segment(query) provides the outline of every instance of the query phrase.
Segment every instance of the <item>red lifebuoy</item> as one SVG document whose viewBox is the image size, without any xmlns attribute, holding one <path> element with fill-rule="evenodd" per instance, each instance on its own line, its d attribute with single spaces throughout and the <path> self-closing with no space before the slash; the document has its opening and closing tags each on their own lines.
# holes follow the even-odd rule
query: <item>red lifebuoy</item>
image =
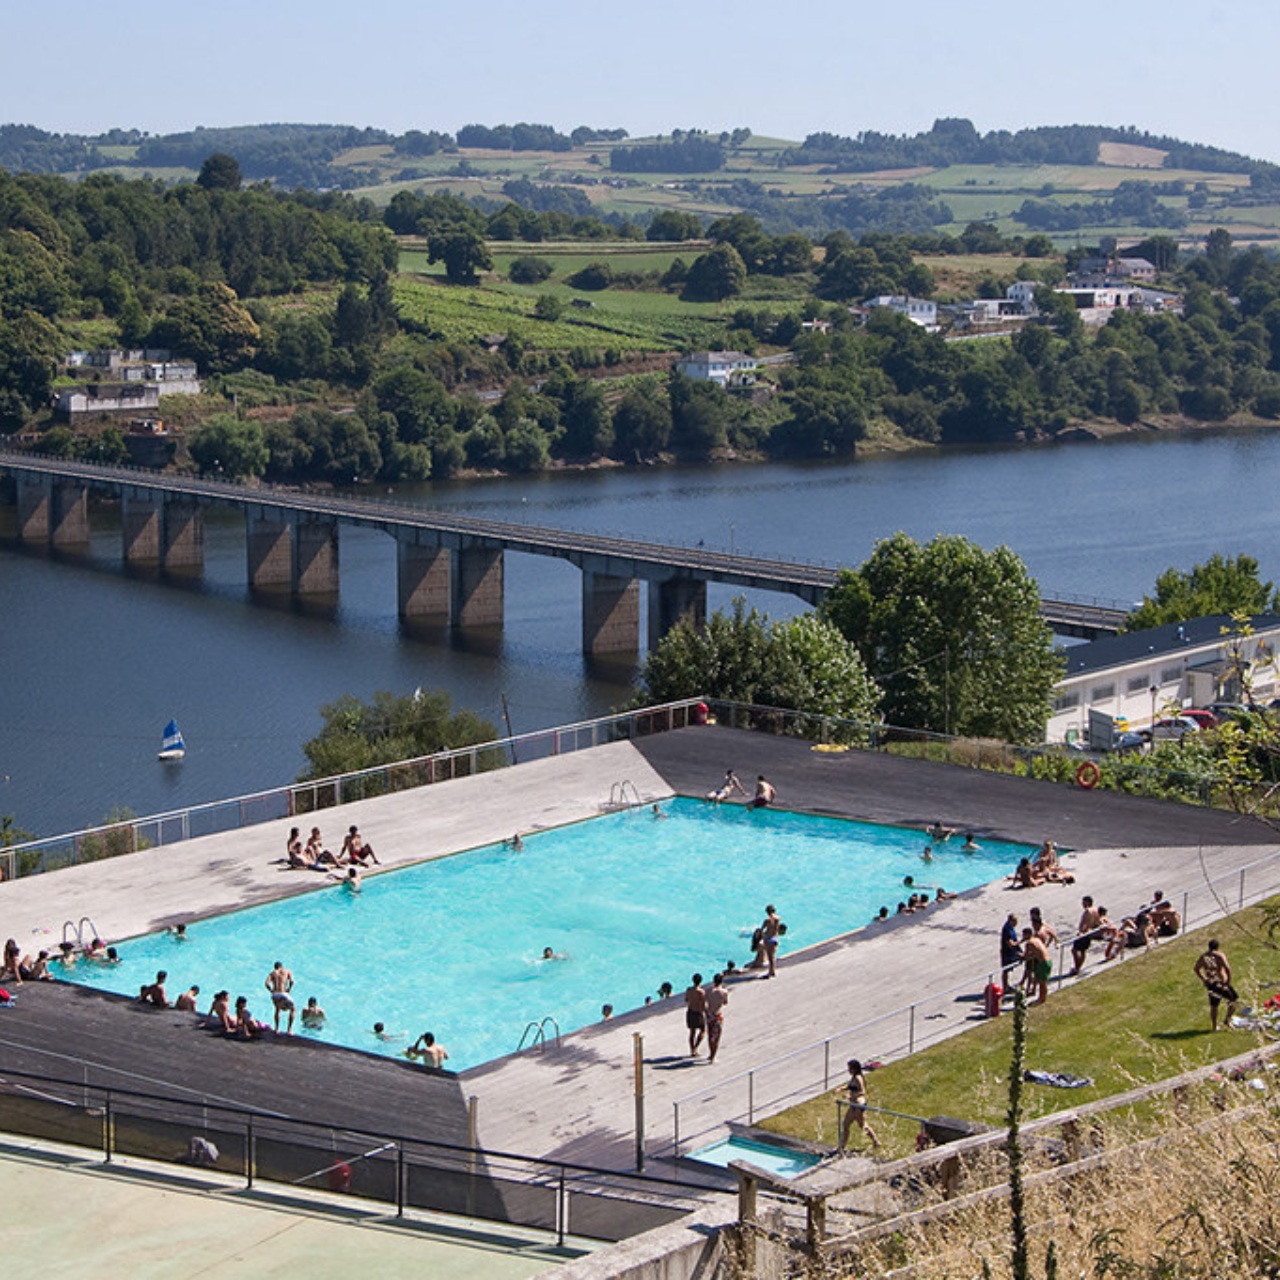
<svg viewBox="0 0 1280 1280">
<path fill-rule="evenodd" d="M 1097 763 L 1093 761 L 1084 761 L 1079 767 L 1076 773 L 1076 782 L 1082 789 L 1093 789 L 1099 782 L 1101 775 L 1100 769 Z"/>
</svg>

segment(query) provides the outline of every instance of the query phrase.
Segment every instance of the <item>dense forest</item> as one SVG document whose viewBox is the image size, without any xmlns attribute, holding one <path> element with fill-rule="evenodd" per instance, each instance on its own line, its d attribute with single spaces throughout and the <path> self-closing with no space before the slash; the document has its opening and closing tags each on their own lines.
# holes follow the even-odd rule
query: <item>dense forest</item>
<svg viewBox="0 0 1280 1280">
<path fill-rule="evenodd" d="M 627 289 L 665 293 L 674 312 L 684 299 L 722 304 L 717 342 L 746 351 L 790 349 L 794 362 L 742 392 L 663 373 L 613 380 L 595 376 L 628 355 L 615 347 L 543 348 L 510 333 L 498 345 L 448 340 L 426 320 L 401 316 L 392 285 L 399 251 L 392 233 L 413 233 L 460 288 L 492 269 L 489 239 L 524 239 L 533 250 L 507 267 L 513 280 L 544 281 L 550 268 L 533 247 L 543 238 L 619 234 L 593 215 L 530 208 L 513 198 L 490 212 L 456 196 L 399 192 L 384 212 L 352 196 L 245 188 L 235 159 L 206 157 L 197 181 L 171 185 L 98 173 L 77 182 L 46 175 L 0 175 L 0 431 L 37 422 L 42 450 L 110 457 L 123 450 L 119 433 L 48 429 L 48 400 L 61 357 L 87 322 L 105 342 L 165 346 L 196 360 L 212 380 L 213 402 L 190 422 L 190 458 L 202 470 L 283 480 L 391 481 L 477 469 L 537 470 L 557 462 L 746 456 L 838 457 L 888 433 L 925 443 L 1002 442 L 1052 438 L 1089 419 L 1280 417 L 1280 262 L 1256 248 L 1238 251 L 1225 231 L 1212 232 L 1202 252 L 1180 257 L 1176 242 L 1158 235 L 1128 251 L 1146 255 L 1185 296 L 1185 316 L 1119 311 L 1100 331 L 1084 331 L 1070 302 L 1045 287 L 1042 321 L 987 343 L 951 343 L 883 310 L 863 323 L 848 305 L 878 293 L 934 294 L 933 272 L 918 256 L 1023 254 L 1019 275 L 1052 283 L 1064 270 L 1047 236 L 1006 237 L 978 223 L 954 235 L 929 227 L 908 234 L 829 232 L 818 246 L 799 232 L 772 233 L 748 213 L 701 221 L 667 210 L 647 229 L 697 246 L 662 273 L 613 273 L 605 260 L 578 271 L 567 283 L 577 290 Z M 1009 278 L 992 271 L 979 285 L 984 296 L 1001 296 Z M 516 182 L 506 194 L 536 203 L 537 184 Z M 496 401 L 472 394 L 478 386 L 501 389 Z M 626 235 L 643 238 L 647 228 L 631 222 Z"/>
<path fill-rule="evenodd" d="M 825 164 L 835 171 L 868 172 L 884 169 L 999 163 L 1037 165 L 1043 164 L 1090 165 L 1096 163 L 1101 142 L 1121 142 L 1167 151 L 1166 167 L 1249 174 L 1259 163 L 1237 153 L 1149 133 L 1129 127 L 1117 128 L 1089 125 L 1042 126 L 1015 131 L 994 130 L 982 135 L 965 117 L 936 119 L 930 130 L 913 135 L 890 135 L 868 130 L 851 137 L 822 132 L 809 135 L 800 146 L 784 152 L 784 163 L 791 165 Z"/>
</svg>

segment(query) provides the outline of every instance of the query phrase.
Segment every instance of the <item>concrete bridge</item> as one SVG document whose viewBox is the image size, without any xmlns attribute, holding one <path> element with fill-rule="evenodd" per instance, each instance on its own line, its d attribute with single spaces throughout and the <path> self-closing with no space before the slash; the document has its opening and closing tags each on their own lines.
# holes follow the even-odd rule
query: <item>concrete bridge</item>
<svg viewBox="0 0 1280 1280">
<path fill-rule="evenodd" d="M 792 594 L 816 606 L 836 583 L 836 568 L 467 517 L 374 500 L 238 484 L 0 451 L 0 469 L 14 479 L 20 540 L 72 551 L 89 544 L 88 493 L 103 492 L 121 501 L 122 556 L 129 565 L 154 566 L 176 574 L 198 574 L 203 568 L 203 509 L 225 505 L 245 512 L 248 581 L 254 590 L 325 599 L 339 592 L 338 530 L 342 524 L 379 529 L 396 540 L 398 608 L 401 619 L 470 628 L 502 625 L 505 551 L 565 558 L 582 571 L 582 643 L 586 653 L 634 653 L 639 647 L 640 581 L 648 582 L 648 639 L 650 646 L 679 621 L 704 622 L 708 582 Z M 1057 633 L 1091 637 L 1118 630 L 1124 612 L 1100 602 L 1043 601 L 1042 613 Z"/>
</svg>

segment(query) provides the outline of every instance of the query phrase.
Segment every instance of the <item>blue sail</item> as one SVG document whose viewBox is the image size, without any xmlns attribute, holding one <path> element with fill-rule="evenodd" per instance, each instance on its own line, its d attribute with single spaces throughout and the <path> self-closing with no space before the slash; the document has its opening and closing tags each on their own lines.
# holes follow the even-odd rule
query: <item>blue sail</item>
<svg viewBox="0 0 1280 1280">
<path fill-rule="evenodd" d="M 185 751 L 185 742 L 175 720 L 171 719 L 166 726 L 163 732 L 162 751 L 166 752 L 173 751 Z"/>
</svg>

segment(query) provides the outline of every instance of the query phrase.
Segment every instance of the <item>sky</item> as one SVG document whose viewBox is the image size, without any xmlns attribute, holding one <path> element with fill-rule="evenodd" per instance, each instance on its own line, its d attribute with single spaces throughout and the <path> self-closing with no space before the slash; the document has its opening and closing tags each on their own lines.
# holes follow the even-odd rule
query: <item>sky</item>
<svg viewBox="0 0 1280 1280">
<path fill-rule="evenodd" d="M 762 135 L 800 139 L 812 131 L 916 133 L 939 116 L 967 116 L 981 130 L 1072 123 L 1131 125 L 1280 162 L 1275 95 L 1280 4 L 1267 0 L 1078 0 L 1070 6 L 1021 1 L 749 0 L 702 6 L 658 0 L 634 4 L 556 0 L 442 4 L 434 0 L 208 0 L 204 3 L 2 0 L 0 15 L 0 122 L 30 123 L 54 131 L 97 133 L 116 125 L 161 133 L 208 126 L 285 121 L 453 131 L 465 123 L 541 122 L 567 131 L 579 124 L 625 128 L 635 136 L 681 128 L 750 128 Z"/>
</svg>

